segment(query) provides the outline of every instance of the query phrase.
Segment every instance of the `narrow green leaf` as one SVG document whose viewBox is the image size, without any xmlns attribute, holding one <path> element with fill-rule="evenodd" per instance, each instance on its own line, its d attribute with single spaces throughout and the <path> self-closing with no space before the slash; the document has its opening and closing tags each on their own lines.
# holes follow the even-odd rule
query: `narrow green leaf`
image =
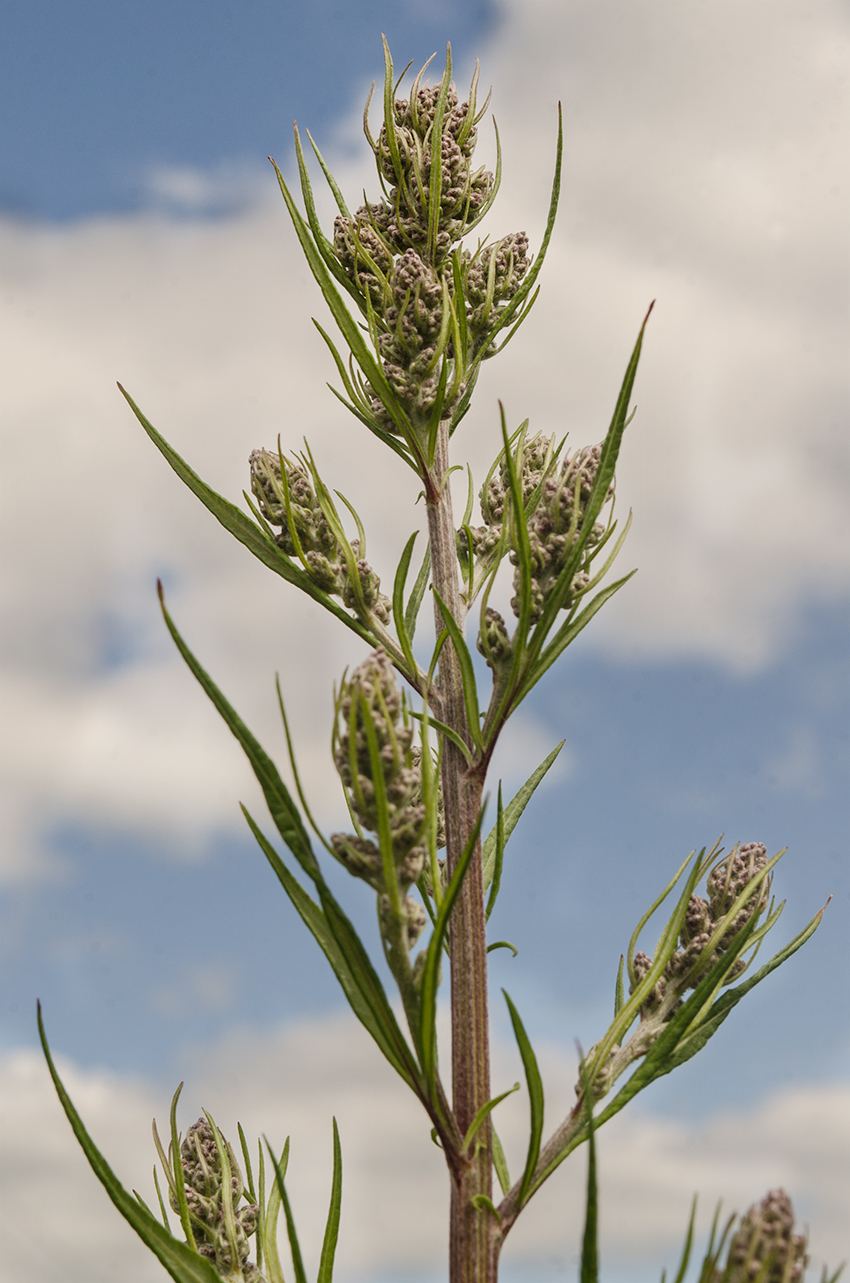
<svg viewBox="0 0 850 1283">
<path fill-rule="evenodd" d="M 462 1148 L 466 1150 L 485 1120 L 496 1106 L 509 1096 L 520 1089 L 520 1083 L 516 1082 L 513 1087 L 487 1102 L 479 1108 L 464 1138 Z"/>
<path fill-rule="evenodd" d="M 248 1196 L 248 1201 L 253 1204 L 257 1204 L 257 1197 L 254 1185 L 253 1174 L 250 1153 L 241 1123 L 237 1122 L 237 1127 L 243 1159 L 245 1166 L 245 1184 Z"/>
<path fill-rule="evenodd" d="M 280 171 L 275 164 L 278 182 L 304 255 L 338 327 L 365 376 L 379 397 L 414 454 L 408 461 L 415 471 L 421 470 L 413 459 L 418 459 L 420 467 L 422 462 L 409 420 L 387 381 L 381 365 L 367 344 L 362 331 L 337 291 L 332 278 L 310 235 L 309 228 L 299 211 Z"/>
<path fill-rule="evenodd" d="M 503 989 L 524 1068 L 529 1095 L 530 1111 L 530 1131 L 528 1152 L 524 1171 L 517 1200 L 517 1207 L 521 1208 L 532 1191 L 530 1187 L 539 1156 L 544 1118 L 544 1097 L 542 1081 L 534 1052 L 518 1013 L 507 992 Z"/>
<path fill-rule="evenodd" d="M 284 1211 L 296 1283 L 308 1283 L 306 1272 L 304 1266 L 291 1207 L 284 1183 L 284 1173 L 277 1161 L 269 1143 L 266 1138 L 266 1145 L 275 1169 L 277 1186 Z"/>
<path fill-rule="evenodd" d="M 491 1133 L 493 1164 L 503 1195 L 507 1196 L 511 1188 L 511 1181 L 503 1147 L 495 1128 L 491 1122 Z"/>
<path fill-rule="evenodd" d="M 404 616 L 405 628 L 412 642 L 414 636 L 419 612 L 425 593 L 430 573 L 431 563 L 430 544 L 427 544 L 422 564 L 416 579 Z"/>
<path fill-rule="evenodd" d="M 485 913 L 485 920 L 489 921 L 499 893 L 506 842 L 502 799 L 501 780 L 498 789 L 495 852 L 492 877 Z M 486 869 L 484 874 L 486 878 Z"/>
<path fill-rule="evenodd" d="M 119 388 L 142 427 L 176 474 L 221 524 L 262 563 L 316 601 L 369 644 L 374 644 L 371 634 L 361 622 L 349 614 L 341 604 L 317 587 L 301 568 L 291 561 L 274 543 L 245 513 L 212 490 L 165 440 L 147 419 L 120 383 Z"/>
<path fill-rule="evenodd" d="M 545 673 L 586 626 L 607 601 L 636 574 L 636 569 L 627 574 L 600 591 L 575 617 L 571 617 L 561 626 L 548 646 L 544 649 L 536 663 L 529 669 L 523 680 L 511 707 L 516 708 Z"/>
<path fill-rule="evenodd" d="M 559 122 L 555 170 L 546 225 L 543 238 L 538 252 L 519 288 L 503 311 L 483 345 L 485 352 L 500 330 L 511 324 L 533 288 L 544 262 L 551 239 L 559 203 L 563 152 L 563 125 L 561 108 L 559 103 Z"/>
<path fill-rule="evenodd" d="M 407 630 L 404 609 L 404 590 L 414 545 L 418 532 L 414 532 L 409 539 L 403 551 L 395 574 L 392 601 L 393 620 L 395 624 L 398 639 L 411 673 L 415 674 L 417 670 L 416 662 L 413 654 L 411 640 Z"/>
<path fill-rule="evenodd" d="M 413 710 L 409 710 L 410 716 L 421 722 L 427 722 L 427 725 L 432 726 L 442 735 L 449 739 L 452 743 L 461 753 L 470 766 L 473 761 L 473 756 L 469 747 L 455 730 L 429 713 L 426 718 L 423 714 Z"/>
<path fill-rule="evenodd" d="M 504 811 L 504 841 L 506 845 L 532 795 L 558 756 L 565 742 L 562 740 L 533 773 L 516 794 Z M 485 891 L 494 880 L 498 837 L 498 816 L 497 823 L 488 835 L 483 844 L 482 856 L 483 860 L 483 882 Z"/>
<path fill-rule="evenodd" d="M 628 409 L 640 358 L 644 332 L 654 305 L 652 303 L 643 321 L 625 373 L 610 425 L 602 446 L 599 463 L 584 512 L 578 536 L 551 592 L 535 628 L 529 650 L 536 663 L 548 634 L 569 593 L 573 579 L 578 570 L 595 522 L 606 500 L 614 475 L 623 435 L 629 418 Z"/>
<path fill-rule="evenodd" d="M 243 812 L 256 839 L 294 906 L 326 956 L 354 1013 L 370 1034 L 388 1061 L 409 1086 L 419 1094 L 412 1057 L 379 980 L 374 972 L 364 975 L 363 957 L 354 956 L 339 943 L 338 935 L 345 939 L 340 920 L 345 918 L 340 909 L 334 916 L 335 933 L 324 910 L 316 904 L 289 870 L 244 807 Z M 330 893 L 326 892 L 328 903 L 336 905 Z"/>
<path fill-rule="evenodd" d="M 446 888 L 431 938 L 427 947 L 420 988 L 420 1037 L 422 1069 L 432 1097 L 436 1081 L 437 1063 L 436 1018 L 436 1000 L 443 943 L 449 923 L 449 919 L 476 849 L 483 817 L 483 807 Z"/>
<path fill-rule="evenodd" d="M 342 1194 L 342 1156 L 337 1123 L 334 1117 L 333 1122 L 333 1148 L 334 1158 L 331 1199 L 324 1238 L 317 1281 L 317 1283 L 332 1283 L 334 1261 L 339 1229 Z"/>
<path fill-rule="evenodd" d="M 156 1130 L 155 1137 L 160 1154 L 168 1175 L 169 1185 L 173 1187 L 178 1207 L 178 1211 L 187 1244 L 196 1249 L 196 1244 L 186 1195 L 184 1174 L 180 1154 L 180 1136 L 177 1125 L 177 1106 L 183 1086 L 182 1081 L 173 1095 L 170 1110 L 170 1134 L 171 1140 L 169 1156 L 170 1166 L 162 1153 Z"/>
<path fill-rule="evenodd" d="M 592 1108 L 593 1098 L 591 1090 L 585 1089 L 585 1109 L 588 1144 L 588 1170 L 586 1200 L 586 1211 L 580 1270 L 580 1283 L 599 1283 L 598 1234 L 598 1197 L 595 1129 Z"/>
<path fill-rule="evenodd" d="M 186 644 L 166 609 L 162 588 L 159 584 L 159 596 L 163 616 L 170 633 L 186 663 L 243 749 L 262 790 L 271 815 L 281 837 L 305 871 L 313 879 L 322 877 L 312 849 L 309 837 L 296 807 L 274 764 Z"/>
<path fill-rule="evenodd" d="M 324 234 L 318 220 L 310 181 L 297 124 L 293 125 L 298 168 L 307 219 L 316 247 L 330 273 L 338 283 L 360 305 L 360 294 L 356 287 L 344 271 L 334 251 L 333 245 Z"/>
<path fill-rule="evenodd" d="M 471 655 L 458 625 L 435 588 L 431 589 L 439 606 L 444 624 L 448 632 L 460 665 L 462 684 L 469 732 L 474 743 L 480 752 L 483 748 L 480 727 L 480 712 L 475 675 Z"/>
<path fill-rule="evenodd" d="M 212 1265 L 186 1244 L 174 1238 L 153 1215 L 125 1190 L 90 1137 L 59 1076 L 52 1058 L 46 1037 L 39 1002 L 38 1007 L 38 1026 L 40 1039 L 50 1074 L 59 1099 L 73 1131 L 92 1169 L 117 1209 L 177 1283 L 221 1283 L 221 1277 Z"/>
<path fill-rule="evenodd" d="M 514 957 L 518 956 L 518 948 L 510 942 L 505 940 L 501 940 L 490 944 L 487 947 L 487 954 L 499 948 L 505 948 L 510 949 Z"/>
<path fill-rule="evenodd" d="M 683 1283 L 688 1269 L 693 1242 L 697 1204 L 697 1196 L 695 1195 L 692 1201 L 691 1210 L 686 1238 L 680 1263 L 673 1283 Z"/>
<path fill-rule="evenodd" d="M 625 1003 L 624 978 L 624 956 L 621 954 L 615 989 L 614 1013 L 615 1019 L 620 1013 Z"/>
<path fill-rule="evenodd" d="M 342 193 L 333 175 L 328 167 L 309 130 L 305 130 L 314 152 L 327 181 L 341 215 L 347 218 L 352 218 Z"/>
</svg>

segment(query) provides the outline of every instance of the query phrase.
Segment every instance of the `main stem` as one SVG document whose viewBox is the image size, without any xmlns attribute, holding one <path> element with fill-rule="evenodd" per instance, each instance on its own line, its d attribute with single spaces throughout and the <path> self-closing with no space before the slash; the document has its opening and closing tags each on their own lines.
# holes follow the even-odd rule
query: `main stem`
<svg viewBox="0 0 850 1283">
<path fill-rule="evenodd" d="M 460 1134 L 464 1136 L 480 1107 L 490 1099 L 490 1084 L 486 941 L 481 844 L 479 839 L 451 918 L 449 937 L 451 972 L 452 1064 L 453 1109 Z M 492 1213 L 472 1205 L 477 1194 L 492 1198 L 492 1156 L 490 1119 L 479 1130 L 470 1153 L 453 1182 L 450 1217 L 450 1283 L 497 1283 L 497 1257 Z M 440 424 L 431 481 L 426 495 L 433 585 L 462 631 L 467 610 L 460 594 L 455 532 L 448 469 L 449 424 Z M 446 738 L 443 744 L 442 777 L 449 876 L 461 857 L 478 818 L 483 790 L 482 774 L 469 768 L 460 750 Z M 439 717 L 471 745 L 458 657 L 449 639 L 442 649 L 439 664 Z M 441 610 L 435 602 L 437 634 L 444 628 Z"/>
</svg>

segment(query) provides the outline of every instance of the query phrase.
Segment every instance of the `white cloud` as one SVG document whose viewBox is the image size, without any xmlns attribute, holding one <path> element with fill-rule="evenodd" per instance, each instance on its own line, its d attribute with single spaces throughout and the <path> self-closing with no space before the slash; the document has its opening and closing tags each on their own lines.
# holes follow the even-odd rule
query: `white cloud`
<svg viewBox="0 0 850 1283">
<path fill-rule="evenodd" d="M 649 298 L 657 297 L 620 477 L 620 501 L 635 508 L 635 525 L 622 561 L 642 572 L 594 624 L 595 643 L 620 654 L 697 655 L 746 670 L 777 654 L 811 602 L 833 599 L 847 588 L 846 479 L 841 469 L 841 416 L 845 403 L 839 270 L 846 261 L 837 163 L 846 25 L 839 5 L 751 0 L 736 5 L 604 4 L 509 3 L 485 60 L 506 152 L 498 231 L 525 225 L 538 243 L 551 168 L 555 100 L 563 97 L 567 130 L 564 202 L 537 311 L 512 347 L 482 375 L 477 405 L 459 436 L 481 471 L 497 447 L 496 396 L 503 396 L 512 423 L 531 413 L 533 426 L 594 440 L 604 429 L 634 335 Z M 175 480 L 135 424 L 113 386 L 119 377 L 156 424 L 218 490 L 239 497 L 251 447 L 309 436 L 321 468 L 363 511 L 377 568 L 391 579 L 394 549 L 420 520 L 415 481 L 347 416 L 323 386 L 333 367 L 308 318 L 323 308 L 278 203 L 272 199 L 211 223 L 148 213 L 57 227 L 1 225 L 8 376 L 4 382 L 6 650 L 0 681 L 18 736 L 6 743 L 7 870 L 18 878 L 56 869 L 48 835 L 55 822 L 137 827 L 189 852 L 241 820 L 233 798 L 252 789 L 237 752 L 172 651 L 157 616 L 152 580 L 163 574 L 178 624 L 251 724 L 280 747 L 270 679 L 280 668 L 311 788 L 320 799 L 337 796 L 327 760 L 331 682 L 363 648 L 238 550 Z M 160 174 L 158 194 L 182 207 L 229 198 L 231 174 Z M 355 193 L 371 176 L 345 163 L 343 185 Z M 104 669 L 117 635 L 121 660 Z"/>
<path fill-rule="evenodd" d="M 344 1195 L 338 1280 L 439 1276 L 444 1266 L 446 1179 L 441 1153 L 429 1142 L 427 1120 L 350 1016 L 336 1016 L 283 1028 L 277 1035 L 237 1030 L 219 1047 L 199 1049 L 188 1071 L 181 1113 L 183 1127 L 207 1106 L 227 1135 L 239 1117 L 249 1138 L 265 1132 L 277 1147 L 291 1133 L 290 1190 L 308 1263 L 317 1257 L 330 1188 L 331 1116 L 338 1117 L 343 1147 Z M 813 1262 L 837 1261 L 849 1251 L 844 1213 L 848 1194 L 846 1139 L 850 1097 L 844 1087 L 800 1086 L 776 1094 L 748 1113 L 721 1113 L 698 1125 L 626 1111 L 599 1133 L 603 1261 L 612 1271 L 629 1266 L 631 1279 L 657 1278 L 662 1265 L 671 1265 L 681 1244 L 693 1193 L 699 1191 L 703 1234 L 719 1197 L 726 1208 L 743 1210 L 770 1188 L 782 1185 L 792 1194 L 799 1221 L 810 1226 Z M 0 1078 L 6 1115 L 0 1206 L 6 1223 L 3 1283 L 99 1283 L 119 1276 L 127 1283 L 144 1283 L 159 1277 L 158 1269 L 124 1226 L 91 1175 L 56 1102 L 39 1055 L 22 1050 L 3 1059 Z M 61 1063 L 61 1073 L 93 1136 L 125 1183 L 151 1195 L 150 1116 L 167 1119 L 168 1092 L 155 1093 L 150 1085 Z M 543 1269 L 550 1261 L 573 1262 L 581 1232 L 585 1155 L 581 1151 L 563 1166 L 523 1215 L 506 1248 L 505 1268 Z M 575 1076 L 574 1059 L 552 1046 L 541 1053 L 551 1123 L 568 1105 Z M 521 1166 L 528 1104 L 517 1096 L 499 1108 L 499 1127 L 513 1168 Z M 495 1082 L 508 1086 L 520 1073 L 514 1052 L 497 1050 Z"/>
</svg>

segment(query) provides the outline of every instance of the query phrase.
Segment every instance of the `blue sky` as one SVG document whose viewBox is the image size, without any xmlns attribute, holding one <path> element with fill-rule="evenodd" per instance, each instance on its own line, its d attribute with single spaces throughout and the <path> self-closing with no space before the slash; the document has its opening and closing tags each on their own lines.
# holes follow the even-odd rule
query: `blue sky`
<svg viewBox="0 0 850 1283">
<path fill-rule="evenodd" d="M 846 1251 L 833 1191 L 848 1174 L 847 1158 L 811 1119 L 829 1117 L 848 1070 L 848 594 L 846 448 L 846 175 L 838 162 L 846 20 L 838 4 L 742 0 L 732 15 L 700 0 L 686 10 L 670 2 L 312 5 L 232 3 L 5 5 L 0 216 L 10 375 L 6 384 L 4 699 L 17 733 L 7 741 L 1 1066 L 19 1102 L 6 1171 L 28 1144 L 23 1121 L 48 1108 L 34 1049 L 34 998 L 42 997 L 52 1039 L 102 1128 L 166 1106 L 174 1083 L 193 1071 L 206 1105 L 279 1117 L 273 1089 L 258 1077 L 249 1108 L 236 1092 L 239 1038 L 271 1063 L 310 1065 L 325 1045 L 350 1046 L 335 985 L 242 828 L 237 798 L 260 810 L 241 761 L 164 636 L 152 589 L 159 574 L 184 634 L 274 752 L 283 749 L 271 697 L 279 669 L 319 812 L 329 828 L 342 818 L 327 758 L 333 680 L 363 656 L 356 644 L 246 561 L 137 437 L 113 388 L 119 377 L 171 440 L 221 492 L 238 498 L 250 448 L 308 437 L 329 480 L 357 502 L 385 581 L 417 516 L 410 483 L 359 436 L 323 385 L 333 374 L 308 319 L 322 308 L 289 234 L 265 155 L 291 167 L 291 120 L 308 125 L 353 197 L 371 180 L 358 120 L 386 31 L 400 67 L 452 44 L 461 84 L 478 54 L 505 142 L 499 233 L 523 225 L 538 245 L 551 176 L 555 101 L 566 109 L 566 186 L 542 296 L 522 335 L 485 373 L 462 441 L 480 478 L 497 450 L 497 396 L 512 420 L 588 442 L 601 436 L 641 316 L 656 296 L 617 492 L 636 519 L 621 562 L 638 573 L 524 707 L 498 766 L 510 789 L 563 737 L 565 752 L 512 841 L 494 931 L 521 950 L 493 954 L 493 988 L 508 987 L 564 1086 L 576 1037 L 588 1046 L 605 1028 L 618 960 L 637 918 L 688 852 L 720 837 L 790 847 L 774 886 L 787 903 L 777 946 L 834 897 L 816 938 L 735 1012 L 703 1055 L 649 1091 L 609 1152 L 612 1221 L 628 1222 L 627 1154 L 638 1153 L 659 1208 L 676 1195 L 676 1213 L 643 1212 L 640 1254 L 610 1225 L 611 1283 L 658 1278 L 696 1183 L 711 1201 L 723 1168 L 739 1202 L 796 1176 L 805 1213 L 836 1254 Z M 87 1201 L 76 1230 L 47 1233 L 27 1277 L 97 1282 L 86 1249 Z M 574 1250 L 553 1202 L 515 1255 L 515 1277 L 543 1279 Z M 72 1196 L 76 1157 L 48 1132 L 29 1181 L 6 1201 L 11 1221 L 25 1226 L 41 1178 Z M 352 1227 L 350 1279 L 440 1274 L 426 1251 L 378 1259 Z M 320 1101 L 304 1087 L 278 1087 L 305 1128 L 326 1125 L 334 1088 L 348 1101 L 343 1067 Z M 351 1051 L 364 1095 L 351 1105 L 353 1170 L 372 1171 L 356 1126 L 384 1089 Z M 364 934 L 372 932 L 370 894 L 331 871 Z M 97 1267 L 145 1283 L 145 1263 L 126 1264 L 120 1234 Z M 145 1123 L 139 1140 L 124 1139 L 128 1181 L 147 1166 Z M 792 1142 L 771 1150 L 779 1104 Z M 729 1110 L 740 1110 L 739 1151 L 727 1139 Z M 432 1173 L 410 1172 L 430 1199 Z M 498 1060 L 508 1031 L 497 1014 Z"/>
</svg>

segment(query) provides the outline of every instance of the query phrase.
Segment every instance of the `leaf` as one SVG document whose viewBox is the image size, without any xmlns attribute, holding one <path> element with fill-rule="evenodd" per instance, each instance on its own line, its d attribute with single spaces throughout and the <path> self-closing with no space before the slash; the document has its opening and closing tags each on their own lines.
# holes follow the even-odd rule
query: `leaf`
<svg viewBox="0 0 850 1283">
<path fill-rule="evenodd" d="M 409 539 L 403 551 L 395 574 L 392 599 L 392 611 L 398 639 L 412 675 L 417 673 L 417 665 L 413 654 L 410 636 L 407 629 L 403 603 L 404 590 L 414 545 L 418 532 L 414 532 Z"/>
<path fill-rule="evenodd" d="M 445 628 L 448 632 L 460 666 L 465 707 L 469 733 L 479 752 L 483 749 L 480 727 L 480 711 L 477 693 L 477 687 L 471 655 L 458 625 L 440 596 L 436 588 L 431 589 L 439 606 Z"/>
<path fill-rule="evenodd" d="M 370 1034 L 386 1058 L 411 1089 L 420 1095 L 415 1064 L 378 978 L 367 958 L 364 965 L 365 950 L 360 954 L 340 944 L 339 936 L 345 940 L 347 934 L 354 935 L 354 930 L 329 892 L 325 889 L 325 908 L 320 908 L 298 882 L 244 807 L 243 811 L 256 839 L 294 906 L 325 954 L 354 1013 Z M 326 910 L 332 906 L 333 922 L 329 921 Z"/>
<path fill-rule="evenodd" d="M 469 766 L 473 761 L 473 756 L 469 747 L 455 730 L 429 713 L 427 717 L 423 714 L 411 709 L 408 714 L 417 720 L 435 728 L 439 733 L 449 739 L 462 755 Z"/>
<path fill-rule="evenodd" d="M 317 1283 L 332 1283 L 334 1260 L 338 1237 L 342 1194 L 342 1160 L 337 1121 L 333 1118 L 333 1144 L 334 1158 L 331 1199 L 324 1238 L 317 1281 Z"/>
<path fill-rule="evenodd" d="M 556 149 L 556 162 L 547 220 L 543 238 L 538 252 L 515 294 L 501 313 L 499 319 L 484 344 L 485 352 L 499 332 L 511 323 L 532 290 L 542 267 L 550 243 L 559 204 L 563 148 L 563 132 L 562 111 L 559 103 L 559 125 Z"/>
<path fill-rule="evenodd" d="M 521 1209 L 527 1198 L 533 1191 L 530 1187 L 539 1156 L 544 1117 L 544 1096 L 542 1082 L 534 1052 L 518 1013 L 507 992 L 503 990 L 523 1064 L 528 1088 L 530 1105 L 530 1132 L 527 1159 L 517 1198 L 517 1210 Z"/>
<path fill-rule="evenodd" d="M 239 509 L 210 488 L 154 428 L 122 386 L 117 385 L 147 434 L 177 475 L 221 524 L 230 533 L 266 566 L 318 602 L 370 645 L 374 643 L 372 636 L 364 625 L 345 610 L 343 606 L 315 585 L 302 569 L 295 564 L 274 544 L 273 540 L 260 529 Z"/>
<path fill-rule="evenodd" d="M 299 1244 L 291 1207 L 284 1183 L 284 1173 L 281 1169 L 267 1139 L 266 1145 L 274 1166 L 277 1186 L 284 1211 L 296 1283 L 308 1283 Z"/>
<path fill-rule="evenodd" d="M 279 168 L 273 162 L 278 182 L 304 255 L 338 327 L 361 369 L 400 431 L 412 453 L 407 461 L 418 473 L 422 463 L 410 422 L 387 381 L 382 367 L 370 349 L 357 322 L 348 310 L 336 287 L 324 261 L 312 240 L 308 226 L 297 207 Z"/>
<path fill-rule="evenodd" d="M 516 1082 L 513 1087 L 482 1105 L 476 1113 L 463 1141 L 463 1148 L 465 1151 L 487 1117 L 498 1104 L 520 1088 L 520 1083 Z"/>
<path fill-rule="evenodd" d="M 221 1283 L 221 1277 L 212 1264 L 200 1256 L 186 1244 L 174 1238 L 154 1216 L 125 1190 L 90 1137 L 58 1074 L 49 1049 L 39 1002 L 38 1007 L 38 1026 L 40 1039 L 50 1074 L 60 1101 L 74 1133 L 93 1171 L 103 1186 L 114 1205 L 177 1283 Z"/>
<path fill-rule="evenodd" d="M 687 1234 L 679 1267 L 672 1283 L 683 1283 L 688 1269 L 693 1242 L 697 1204 L 697 1198 L 695 1194 L 692 1202 Z"/>
<path fill-rule="evenodd" d="M 491 1123 L 491 1133 L 493 1164 L 503 1195 L 507 1196 L 511 1188 L 510 1176 L 503 1148 L 495 1128 Z"/>
<path fill-rule="evenodd" d="M 412 642 L 415 632 L 418 615 L 426 589 L 430 572 L 431 565 L 430 542 L 426 547 L 422 563 L 404 615 L 405 628 Z"/>
<path fill-rule="evenodd" d="M 530 668 L 524 678 L 511 706 L 514 710 L 546 672 L 609 599 L 634 576 L 637 570 L 633 570 L 626 575 L 609 585 L 594 596 L 590 603 L 574 617 L 569 618 L 560 628 L 551 642 L 543 651 L 536 663 Z"/>
<path fill-rule="evenodd" d="M 485 920 L 488 921 L 497 900 L 500 887 L 504 853 L 506 843 L 502 797 L 501 780 L 498 787 L 497 808 L 497 819 L 495 829 L 496 838 L 492 877 L 485 913 Z M 488 946 L 488 952 L 493 948 L 498 946 Z M 482 867 L 484 857 L 482 851 Z"/>
<path fill-rule="evenodd" d="M 505 940 L 492 943 L 487 946 L 487 954 L 499 948 L 505 948 L 510 949 L 514 957 L 518 956 L 518 948 L 510 942 Z"/>
<path fill-rule="evenodd" d="M 310 840 L 299 813 L 275 765 L 187 646 L 166 609 L 162 588 L 160 583 L 158 589 L 163 616 L 170 633 L 186 663 L 243 749 L 262 790 L 273 820 L 282 838 L 310 878 L 321 878 L 319 867 L 312 850 Z"/>
<path fill-rule="evenodd" d="M 615 989 L 614 1015 L 616 1020 L 625 1003 L 624 980 L 624 958 L 621 954 Z"/>
<path fill-rule="evenodd" d="M 533 773 L 516 794 L 504 811 L 504 840 L 506 845 L 532 795 L 558 756 L 565 742 L 562 740 Z M 496 824 L 483 843 L 482 855 L 483 861 L 483 882 L 485 891 L 493 880 L 495 872 L 498 819 Z"/>
<path fill-rule="evenodd" d="M 595 1129 L 592 1108 L 593 1098 L 589 1083 L 583 1088 L 585 1096 L 585 1111 L 588 1141 L 588 1168 L 585 1223 L 580 1270 L 580 1283 L 598 1283 L 599 1278 L 598 1241 L 598 1197 Z"/>
<path fill-rule="evenodd" d="M 533 657 L 539 657 L 546 637 L 554 624 L 557 615 L 566 600 L 597 518 L 606 500 L 614 475 L 623 435 L 628 419 L 628 407 L 639 363 L 645 329 L 653 307 L 653 302 L 645 316 L 629 361 L 608 431 L 603 442 L 599 461 L 592 488 L 585 507 L 578 536 L 551 592 L 535 628 L 529 650 Z"/>
<path fill-rule="evenodd" d="M 437 1071 L 436 999 L 443 941 L 449 924 L 449 919 L 474 854 L 479 837 L 483 814 L 482 808 L 459 860 L 456 865 L 446 888 L 431 938 L 428 944 L 422 974 L 420 993 L 420 1040 L 422 1069 L 433 1097 Z"/>
</svg>

